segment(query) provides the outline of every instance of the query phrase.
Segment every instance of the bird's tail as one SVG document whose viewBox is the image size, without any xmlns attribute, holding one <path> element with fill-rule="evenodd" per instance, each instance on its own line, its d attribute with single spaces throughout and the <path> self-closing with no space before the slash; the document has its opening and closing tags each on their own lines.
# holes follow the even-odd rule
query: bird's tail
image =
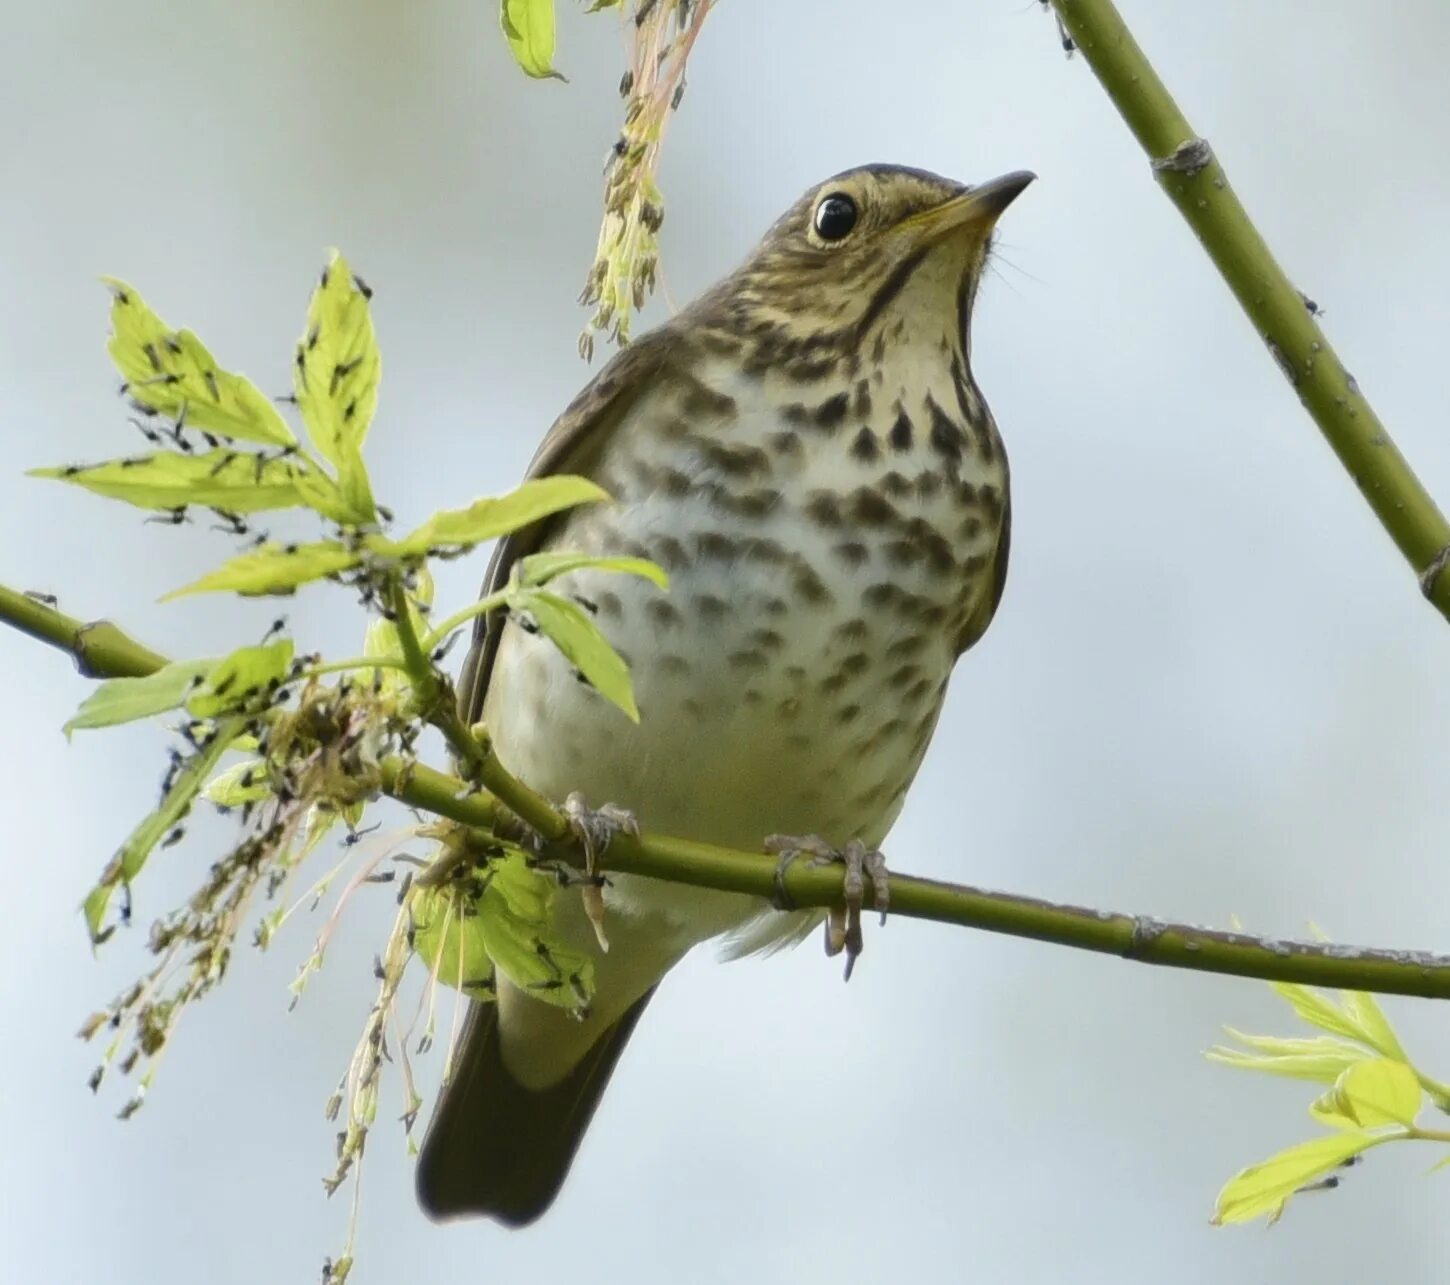
<svg viewBox="0 0 1450 1285">
<path fill-rule="evenodd" d="M 436 1221 L 481 1214 L 518 1228 L 534 1221 L 552 1205 L 617 1062 L 654 990 L 652 986 L 606 1030 L 562 1080 L 539 1089 L 525 1088 L 503 1063 L 497 1004 L 472 1004 L 453 1077 L 445 1087 L 425 1139 L 417 1169 L 417 1192 L 424 1211 Z"/>
</svg>

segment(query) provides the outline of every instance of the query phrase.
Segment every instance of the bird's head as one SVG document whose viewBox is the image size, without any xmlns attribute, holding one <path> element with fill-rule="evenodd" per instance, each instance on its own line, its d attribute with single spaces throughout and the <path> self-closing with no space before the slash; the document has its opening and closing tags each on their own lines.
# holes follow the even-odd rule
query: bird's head
<svg viewBox="0 0 1450 1285">
<path fill-rule="evenodd" d="M 944 314 L 930 319 L 954 330 L 964 345 L 970 310 L 998 218 L 1036 176 L 1026 171 L 1015 172 L 972 187 L 920 170 L 901 166 L 870 165 L 842 172 L 811 189 L 777 220 L 744 264 L 707 297 L 712 319 L 743 337 L 754 336 L 784 344 L 788 351 L 803 344 L 821 354 L 830 346 L 862 345 L 881 324 L 892 322 L 902 309 Z"/>
</svg>

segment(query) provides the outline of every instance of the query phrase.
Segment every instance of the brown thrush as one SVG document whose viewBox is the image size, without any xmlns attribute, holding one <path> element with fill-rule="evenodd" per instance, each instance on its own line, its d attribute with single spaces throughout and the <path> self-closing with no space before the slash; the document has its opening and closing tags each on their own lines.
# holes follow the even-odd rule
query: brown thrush
<svg viewBox="0 0 1450 1285">
<path fill-rule="evenodd" d="M 491 617 L 478 633 L 461 682 L 463 716 L 486 723 L 502 763 L 531 787 L 557 800 L 576 793 L 631 808 L 653 831 L 754 850 L 776 832 L 822 836 L 785 845 L 873 851 L 895 820 L 933 732 L 954 663 L 987 629 L 1003 590 L 1009 543 L 1008 467 L 1000 436 L 969 368 L 969 319 L 996 219 L 1034 177 L 1018 172 L 973 188 L 901 166 L 869 166 L 839 174 L 806 194 L 781 217 L 741 267 L 676 317 L 616 355 L 551 428 L 528 472 L 585 474 L 601 484 L 617 503 L 584 507 L 509 539 L 495 552 L 484 593 L 504 584 L 517 557 L 542 548 L 652 558 L 671 573 L 668 594 L 645 581 L 582 570 L 558 586 L 586 607 L 631 667 L 641 719 L 637 726 L 580 680 L 554 646 L 514 622 Z M 551 1204 L 622 1048 L 661 976 L 698 942 L 727 933 L 731 955 L 797 942 L 822 916 L 814 911 L 779 912 L 757 898 L 616 875 L 608 888 L 610 951 L 600 952 L 577 893 L 558 897 L 559 932 L 596 956 L 596 992 L 589 1016 L 580 1022 L 500 979 L 496 1004 L 473 1006 L 456 1071 L 444 1090 L 419 1162 L 419 1198 L 432 1217 L 487 1214 L 513 1225 L 531 1222 Z"/>
</svg>

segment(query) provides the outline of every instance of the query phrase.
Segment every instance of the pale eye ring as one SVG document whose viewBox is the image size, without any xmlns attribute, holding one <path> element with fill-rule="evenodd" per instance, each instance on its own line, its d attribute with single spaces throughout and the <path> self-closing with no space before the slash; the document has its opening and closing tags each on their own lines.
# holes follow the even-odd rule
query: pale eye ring
<svg viewBox="0 0 1450 1285">
<path fill-rule="evenodd" d="M 854 199 L 844 192 L 833 192 L 823 197 L 816 207 L 813 218 L 813 227 L 818 237 L 827 242 L 838 242 L 850 234 L 858 221 L 858 209 Z"/>
</svg>

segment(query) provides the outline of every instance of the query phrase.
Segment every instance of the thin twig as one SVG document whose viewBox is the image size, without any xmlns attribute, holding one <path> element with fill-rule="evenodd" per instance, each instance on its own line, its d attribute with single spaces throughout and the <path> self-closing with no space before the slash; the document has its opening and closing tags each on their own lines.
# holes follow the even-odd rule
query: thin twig
<svg viewBox="0 0 1450 1285">
<path fill-rule="evenodd" d="M 1450 957 L 1417 951 L 1362 948 L 1319 942 L 1287 941 L 1039 900 L 1023 896 L 895 874 L 891 876 L 891 914 L 986 930 L 1153 964 L 1204 972 L 1450 1000 Z M 769 898 L 777 891 L 779 860 L 769 855 L 650 834 L 635 837 L 623 832 L 614 838 L 601 863 L 604 869 Z M 393 754 L 379 764 L 382 791 L 405 804 L 481 828 L 492 828 L 501 818 L 501 799 L 462 780 Z M 25 597 L 0 590 L 0 621 L 19 625 L 10 607 L 17 597 L 24 598 L 28 633 L 74 654 L 77 632 L 86 626 Z M 837 869 L 796 862 L 783 873 L 786 892 L 796 905 L 825 907 L 841 903 L 843 874 Z M 166 662 L 113 627 L 114 635 L 100 662 L 114 667 L 98 676 L 140 676 Z M 560 820 L 550 855 L 582 867 L 584 854 L 566 843 L 567 824 L 545 800 L 541 805 Z M 508 777 L 523 794 L 502 804 L 522 816 L 520 800 L 541 798 Z M 456 714 L 454 732 L 473 739 Z M 35 611 L 51 613 L 38 620 Z"/>
<path fill-rule="evenodd" d="M 1450 525 L 1401 453 L 1315 320 L 1316 310 L 1287 277 L 1228 183 L 1224 170 L 1208 141 L 1198 136 L 1138 45 L 1111 0 L 1052 0 L 1057 16 L 1149 158 L 1154 177 L 1187 220 L 1284 375 L 1416 575 L 1426 597 L 1450 620 L 1450 575 L 1438 574 L 1450 542 Z"/>
</svg>

